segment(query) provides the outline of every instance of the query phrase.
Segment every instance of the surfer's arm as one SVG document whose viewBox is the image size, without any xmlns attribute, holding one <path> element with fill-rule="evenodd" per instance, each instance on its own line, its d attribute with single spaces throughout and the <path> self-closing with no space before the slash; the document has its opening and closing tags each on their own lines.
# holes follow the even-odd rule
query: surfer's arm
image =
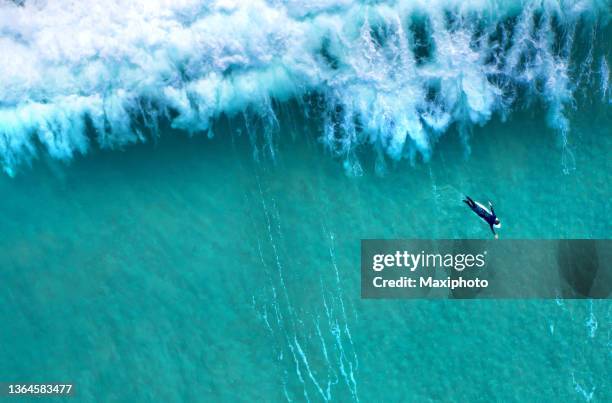
<svg viewBox="0 0 612 403">
<path fill-rule="evenodd" d="M 493 206 L 491 202 L 489 200 L 488 204 L 489 202 L 489 207 L 492 214 L 495 215 Z"/>
<path fill-rule="evenodd" d="M 490 226 L 490 228 L 494 236 L 496 236 L 496 232 L 495 232 L 493 224 L 489 224 Z"/>
</svg>

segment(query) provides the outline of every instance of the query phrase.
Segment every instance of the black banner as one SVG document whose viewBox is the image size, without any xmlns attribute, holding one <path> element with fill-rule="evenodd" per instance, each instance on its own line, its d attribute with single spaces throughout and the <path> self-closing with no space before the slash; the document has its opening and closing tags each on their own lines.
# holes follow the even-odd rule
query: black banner
<svg viewBox="0 0 612 403">
<path fill-rule="evenodd" d="M 574 239 L 548 240 L 481 240 L 471 239 L 435 240 L 414 239 L 410 240 L 361 240 L 361 298 L 379 298 L 477 299 L 481 298 L 504 299 L 518 298 L 557 299 L 576 299 L 583 298 L 604 299 L 612 296 L 612 240 Z"/>
</svg>

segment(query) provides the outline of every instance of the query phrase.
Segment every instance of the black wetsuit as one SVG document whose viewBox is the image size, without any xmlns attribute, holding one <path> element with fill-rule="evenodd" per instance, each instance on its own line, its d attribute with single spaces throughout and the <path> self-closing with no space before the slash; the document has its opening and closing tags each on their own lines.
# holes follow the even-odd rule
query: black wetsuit
<svg viewBox="0 0 612 403">
<path fill-rule="evenodd" d="M 494 228 L 497 218 L 492 205 L 490 204 L 491 213 L 484 209 L 473 201 L 470 197 L 466 196 L 466 200 L 463 200 L 477 215 L 486 221 L 489 225 L 493 234 L 496 235 Z"/>
</svg>

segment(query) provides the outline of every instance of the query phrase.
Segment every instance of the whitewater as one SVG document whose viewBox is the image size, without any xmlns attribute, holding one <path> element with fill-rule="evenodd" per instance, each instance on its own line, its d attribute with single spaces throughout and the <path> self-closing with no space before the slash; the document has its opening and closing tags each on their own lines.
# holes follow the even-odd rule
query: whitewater
<svg viewBox="0 0 612 403">
<path fill-rule="evenodd" d="M 429 0 L 376 2 L 271 0 L 237 1 L 155 0 L 117 1 L 46 1 L 0 2 L 0 155 L 5 172 L 13 176 L 20 167 L 42 152 L 65 161 L 94 147 L 117 148 L 158 136 L 162 123 L 189 134 L 213 135 L 214 121 L 223 117 L 238 118 L 261 129 L 249 131 L 255 142 L 262 140 L 273 155 L 275 136 L 279 136 L 278 105 L 296 100 L 303 114 L 318 114 L 321 141 L 330 152 L 344 160 L 348 173 L 358 173 L 361 168 L 355 152 L 362 146 L 371 147 L 380 161 L 421 158 L 428 159 L 439 136 L 455 126 L 469 151 L 469 132 L 474 125 L 483 125 L 497 115 L 504 121 L 513 110 L 539 104 L 547 111 L 546 124 L 557 132 L 563 147 L 570 131 L 568 110 L 575 107 L 578 89 L 610 106 L 609 69 L 610 49 L 605 34 L 612 13 L 606 0 L 480 1 Z"/>
</svg>

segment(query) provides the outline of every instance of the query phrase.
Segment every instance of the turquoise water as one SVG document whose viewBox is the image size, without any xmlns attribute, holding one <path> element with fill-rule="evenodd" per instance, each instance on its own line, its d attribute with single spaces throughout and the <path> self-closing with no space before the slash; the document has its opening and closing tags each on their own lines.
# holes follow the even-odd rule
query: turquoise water
<svg viewBox="0 0 612 403">
<path fill-rule="evenodd" d="M 503 225 L 500 238 L 610 238 L 612 227 L 610 41 L 610 8 L 606 1 L 323 1 L 106 1 L 29 1 L 0 3 L 0 223 L 0 382 L 74 382 L 78 401 L 216 401 L 603 402 L 612 401 L 612 306 L 608 300 L 539 300 L 361 300 L 359 244 L 363 238 L 491 238 L 488 227 L 463 205 L 463 195 L 494 203 Z"/>
<path fill-rule="evenodd" d="M 489 237 L 488 228 L 466 211 L 460 200 L 464 192 L 494 203 L 504 223 L 501 238 L 610 237 L 610 115 L 593 108 L 588 120 L 576 112 L 571 140 L 576 169 L 565 175 L 555 133 L 546 128 L 538 112 L 518 114 L 508 123 L 494 122 L 473 131 L 469 157 L 453 131 L 438 142 L 432 161 L 389 165 L 386 176 L 377 176 L 367 166 L 362 177 L 345 176 L 341 163 L 323 152 L 307 120 L 284 119 L 275 160 L 253 160 L 251 144 L 225 121 L 218 123 L 218 136 L 212 139 L 165 135 L 153 143 L 80 157 L 68 165 L 44 158 L 16 178 L 2 177 L 0 240 L 3 291 L 0 295 L 1 346 L 0 378 L 9 381 L 69 381 L 75 383 L 80 401 L 268 400 L 455 401 L 607 401 L 610 395 L 612 309 L 609 301 L 376 301 L 359 299 L 359 242 L 360 238 L 445 237 Z"/>
</svg>

